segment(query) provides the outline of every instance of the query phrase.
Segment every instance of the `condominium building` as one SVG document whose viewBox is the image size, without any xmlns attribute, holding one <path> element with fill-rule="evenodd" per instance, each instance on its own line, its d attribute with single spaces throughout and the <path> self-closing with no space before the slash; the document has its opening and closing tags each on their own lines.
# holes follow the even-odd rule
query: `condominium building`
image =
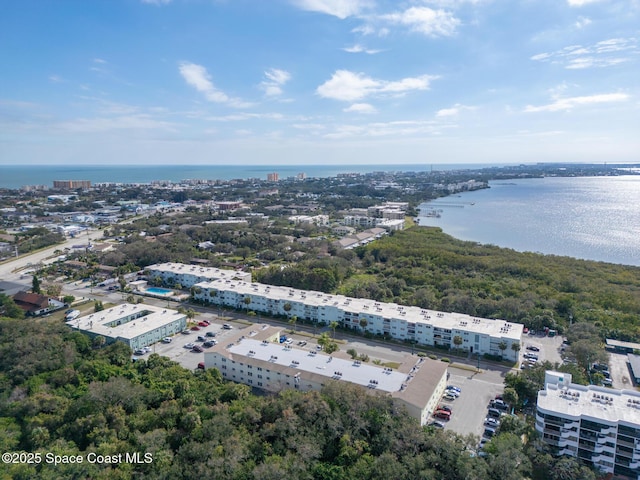
<svg viewBox="0 0 640 480">
<path fill-rule="evenodd" d="M 536 429 L 557 455 L 569 455 L 578 458 L 580 462 L 607 473 L 637 480 L 640 479 L 640 392 L 632 390 L 619 390 L 595 386 L 584 386 L 571 383 L 571 374 L 548 371 L 545 376 L 545 389 L 538 393 L 536 420 Z"/>
<path fill-rule="evenodd" d="M 280 343 L 280 329 L 266 325 L 254 325 L 248 334 L 246 329 L 236 333 L 205 352 L 205 368 L 217 368 L 221 373 L 223 378 L 271 392 L 292 389 L 303 391 L 319 390 L 331 381 L 348 382 L 357 385 L 370 392 L 378 392 L 389 395 L 397 405 L 402 407 L 422 425 L 426 424 L 435 410 L 446 386 L 448 364 L 407 354 L 397 368 L 384 367 L 352 359 L 341 351 L 328 355 L 313 349 L 304 349 Z"/>
<path fill-rule="evenodd" d="M 349 297 L 268 285 L 221 279 L 197 284 L 198 291 L 194 293 L 194 298 L 208 303 L 261 312 L 271 315 L 292 316 L 324 325 L 335 321 L 342 327 L 387 336 L 392 338 L 429 346 L 442 346 L 448 348 L 459 348 L 472 353 L 499 355 L 513 361 L 517 360 L 523 325 L 497 320 L 477 318 L 463 314 L 439 312 L 424 309 Z"/>
<path fill-rule="evenodd" d="M 186 328 L 186 315 L 173 310 L 144 304 L 131 304 L 125 303 L 106 310 L 83 316 L 66 322 L 69 327 L 78 330 L 92 338 L 99 336 L 104 337 L 107 344 L 117 341 L 122 341 L 134 349 L 140 348 L 158 342 L 163 338 L 180 332 Z"/>
<path fill-rule="evenodd" d="M 179 263 L 164 263 L 151 265 L 145 269 L 149 280 L 158 279 L 163 283 L 169 285 L 179 284 L 184 288 L 189 288 L 198 283 L 220 279 L 227 280 L 239 280 L 251 282 L 251 273 L 247 272 L 209 267 L 204 267 L 197 265 L 190 265 Z"/>
<path fill-rule="evenodd" d="M 87 180 L 53 180 L 53 188 L 58 189 L 89 189 L 91 186 L 91 182 Z"/>
</svg>

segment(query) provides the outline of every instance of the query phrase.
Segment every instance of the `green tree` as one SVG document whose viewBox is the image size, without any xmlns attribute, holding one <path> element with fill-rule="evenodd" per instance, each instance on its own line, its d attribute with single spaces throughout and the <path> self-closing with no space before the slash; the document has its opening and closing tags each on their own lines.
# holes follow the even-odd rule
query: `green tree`
<svg viewBox="0 0 640 480">
<path fill-rule="evenodd" d="M 518 353 L 521 349 L 521 346 L 519 342 L 515 342 L 511 344 L 511 348 L 515 353 L 517 358 Z"/>
<path fill-rule="evenodd" d="M 288 322 L 292 327 L 292 332 L 295 333 L 296 329 L 296 324 L 298 319 L 297 316 L 293 315 L 289 320 Z"/>
<path fill-rule="evenodd" d="M 504 352 L 508 347 L 507 343 L 506 341 L 502 341 L 498 344 L 498 348 L 501 352 L 501 356 L 504 356 Z"/>
<path fill-rule="evenodd" d="M 329 325 L 333 332 L 333 337 L 335 340 L 335 332 L 338 325 L 339 325 L 337 321 L 331 321 Z"/>
<path fill-rule="evenodd" d="M 453 342 L 458 350 L 463 343 L 463 339 L 461 336 L 457 335 L 453 337 Z"/>
<path fill-rule="evenodd" d="M 104 310 L 104 306 L 102 301 L 97 300 L 95 301 L 94 302 L 94 312 L 96 312 L 96 313 Z"/>
<path fill-rule="evenodd" d="M 35 275 L 33 275 L 32 282 L 32 292 L 37 294 L 41 294 L 41 289 L 40 282 L 37 276 Z"/>
<path fill-rule="evenodd" d="M 251 304 L 252 300 L 250 296 L 245 296 L 243 300 L 243 304 L 244 303 L 246 307 L 245 307 L 248 312 L 249 305 Z"/>
<path fill-rule="evenodd" d="M 359 322 L 359 324 L 363 332 L 365 332 L 367 325 L 368 327 L 368 322 L 366 318 L 361 318 Z"/>
</svg>

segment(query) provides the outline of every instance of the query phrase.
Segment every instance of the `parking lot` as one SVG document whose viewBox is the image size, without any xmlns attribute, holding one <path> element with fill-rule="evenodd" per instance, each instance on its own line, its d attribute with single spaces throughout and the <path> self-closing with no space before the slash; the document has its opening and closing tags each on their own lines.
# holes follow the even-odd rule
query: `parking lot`
<svg viewBox="0 0 640 480">
<path fill-rule="evenodd" d="M 627 361 L 627 354 L 617 353 L 612 353 L 611 351 L 609 359 L 609 369 L 614 388 L 619 389 L 632 389 L 634 388 Z"/>
<path fill-rule="evenodd" d="M 145 359 L 153 353 L 170 358 L 172 360 L 177 362 L 185 368 L 192 370 L 196 368 L 199 363 L 204 361 L 204 353 L 208 350 L 205 348 L 203 353 L 197 353 L 189 349 L 185 348 L 185 345 L 191 343 L 202 346 L 203 342 L 197 340 L 198 335 L 206 338 L 206 332 L 212 332 L 217 335 L 212 338 L 218 342 L 223 341 L 226 336 L 238 329 L 234 326 L 232 330 L 224 330 L 221 324 L 213 322 L 214 315 L 203 314 L 196 317 L 198 321 L 206 319 L 212 323 L 208 326 L 199 326 L 199 331 L 193 331 L 189 330 L 190 334 L 177 334 L 172 337 L 171 343 L 166 343 L 158 342 L 150 346 L 151 351 L 143 355 L 138 355 L 135 357 Z"/>
<path fill-rule="evenodd" d="M 561 351 L 563 339 L 561 336 L 550 337 L 542 335 L 532 335 L 528 334 L 523 336 L 523 343 L 520 352 L 521 363 L 525 361 L 524 355 L 527 353 L 532 353 L 538 356 L 539 362 L 548 361 L 553 364 L 557 363 L 562 364 L 563 360 L 561 355 Z M 532 351 L 527 349 L 527 347 L 534 347 L 539 349 L 539 351 Z"/>
<path fill-rule="evenodd" d="M 440 404 L 450 406 L 452 410 L 451 420 L 445 422 L 445 428 L 463 435 L 472 434 L 481 437 L 484 430 L 483 422 L 487 415 L 487 406 L 490 400 L 495 398 L 496 394 L 501 394 L 504 388 L 502 375 L 498 372 L 492 371 L 485 371 L 481 373 L 450 367 L 449 371 L 450 377 L 447 384 L 461 388 L 460 396 L 456 399 L 451 401 L 443 400 Z"/>
</svg>

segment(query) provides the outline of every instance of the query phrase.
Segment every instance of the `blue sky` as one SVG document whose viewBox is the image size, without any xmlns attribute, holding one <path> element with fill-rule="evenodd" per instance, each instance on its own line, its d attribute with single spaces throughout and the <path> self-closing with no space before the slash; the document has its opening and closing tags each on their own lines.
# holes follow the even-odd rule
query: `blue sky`
<svg viewBox="0 0 640 480">
<path fill-rule="evenodd" d="M 399 164 L 577 162 L 640 162 L 640 0 L 67 0 L 25 0 L 4 3 L 0 20 L 0 164 Z"/>
</svg>

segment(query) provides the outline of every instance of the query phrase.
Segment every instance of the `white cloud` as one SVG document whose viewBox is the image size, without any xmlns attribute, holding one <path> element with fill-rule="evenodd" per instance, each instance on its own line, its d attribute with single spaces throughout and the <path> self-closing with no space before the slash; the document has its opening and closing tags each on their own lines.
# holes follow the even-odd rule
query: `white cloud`
<svg viewBox="0 0 640 480">
<path fill-rule="evenodd" d="M 58 75 L 53 74 L 48 77 L 51 82 L 55 83 L 59 83 L 64 82 L 64 79 Z"/>
<path fill-rule="evenodd" d="M 608 94 L 598 94 L 589 96 L 585 96 L 562 98 L 556 99 L 556 101 L 550 104 L 539 106 L 528 105 L 524 111 L 533 113 L 538 112 L 546 112 L 567 111 L 573 109 L 574 107 L 604 103 L 617 102 L 624 101 L 630 99 L 629 95 L 622 93 L 610 93 Z"/>
<path fill-rule="evenodd" d="M 241 121 L 255 119 L 261 119 L 280 120 L 284 118 L 282 114 L 278 113 L 267 113 L 263 114 L 253 113 L 242 113 L 238 114 L 228 115 L 225 116 L 209 117 L 206 118 L 207 120 L 225 122 L 234 121 Z"/>
<path fill-rule="evenodd" d="M 438 130 L 442 129 L 443 125 L 437 125 L 432 122 L 426 121 L 394 121 L 390 122 L 379 122 L 360 125 L 347 124 L 337 125 L 333 131 L 321 135 L 328 139 L 340 139 L 358 137 L 368 138 L 401 137 L 407 137 L 426 134 L 435 135 L 439 134 Z"/>
<path fill-rule="evenodd" d="M 179 66 L 180 73 L 186 82 L 200 92 L 204 94 L 206 99 L 212 102 L 226 104 L 233 107 L 242 108 L 252 105 L 237 98 L 232 98 L 216 88 L 210 80 L 210 76 L 205 68 L 200 65 L 186 62 L 182 62 Z"/>
<path fill-rule="evenodd" d="M 574 7 L 581 7 L 588 4 L 595 3 L 600 1 L 602 0 L 567 0 L 569 6 Z"/>
<path fill-rule="evenodd" d="M 293 0 L 293 4 L 299 8 L 305 10 L 323 13 L 343 19 L 360 14 L 364 10 L 370 7 L 373 3 L 369 0 Z"/>
<path fill-rule="evenodd" d="M 265 93 L 266 96 L 273 97 L 281 95 L 283 92 L 281 87 L 291 79 L 291 75 L 286 71 L 274 68 L 269 70 L 264 73 L 266 80 L 261 81 L 260 87 Z"/>
<path fill-rule="evenodd" d="M 467 106 L 462 104 L 457 103 L 453 107 L 449 108 L 441 109 L 436 112 L 436 117 L 442 118 L 443 117 L 452 117 L 456 116 L 462 112 L 465 111 L 475 110 L 476 107 L 471 106 Z"/>
<path fill-rule="evenodd" d="M 355 44 L 354 46 L 348 47 L 343 48 L 342 50 L 349 53 L 359 53 L 376 54 L 381 52 L 383 50 L 368 49 L 359 44 Z"/>
<path fill-rule="evenodd" d="M 399 81 L 389 81 L 379 80 L 368 77 L 361 73 L 356 73 L 346 70 L 337 70 L 330 79 L 318 87 L 316 91 L 321 97 L 351 102 L 362 99 L 368 96 L 389 93 L 401 94 L 413 90 L 427 90 L 431 80 L 437 78 L 436 76 L 424 75 L 417 77 L 411 77 L 403 79 Z"/>
<path fill-rule="evenodd" d="M 109 63 L 105 60 L 100 58 L 95 58 L 94 57 L 93 62 L 99 64 L 104 64 Z"/>
<path fill-rule="evenodd" d="M 530 57 L 531 60 L 563 64 L 565 69 L 580 69 L 596 67 L 607 67 L 616 65 L 631 60 L 632 56 L 639 53 L 637 38 L 629 37 L 631 38 L 615 38 L 602 41 L 587 46 L 575 45 L 571 45 L 552 52 L 546 52 L 537 54 Z"/>
<path fill-rule="evenodd" d="M 370 114 L 377 113 L 377 110 L 371 105 L 367 103 L 356 103 L 342 110 L 348 113 Z"/>
<path fill-rule="evenodd" d="M 441 36 L 450 36 L 454 34 L 456 29 L 460 24 L 460 20 L 455 17 L 452 13 L 444 10 L 434 10 L 428 7 L 412 7 L 402 12 L 383 15 L 380 18 L 393 24 L 397 24 L 407 26 L 413 31 L 432 37 Z"/>
<path fill-rule="evenodd" d="M 591 19 L 584 17 L 580 16 L 576 22 L 574 24 L 576 28 L 580 29 L 584 28 L 592 23 Z"/>
<path fill-rule="evenodd" d="M 171 3 L 172 0 L 141 0 L 143 4 L 144 3 L 146 4 L 161 5 L 166 5 L 170 3 Z"/>
<path fill-rule="evenodd" d="M 76 133 L 91 133 L 104 132 L 118 130 L 152 130 L 175 131 L 175 125 L 171 123 L 155 119 L 151 115 L 140 114 L 138 115 L 126 115 L 117 117 L 103 118 L 82 118 L 54 125 L 54 127 L 67 132 Z"/>
</svg>

